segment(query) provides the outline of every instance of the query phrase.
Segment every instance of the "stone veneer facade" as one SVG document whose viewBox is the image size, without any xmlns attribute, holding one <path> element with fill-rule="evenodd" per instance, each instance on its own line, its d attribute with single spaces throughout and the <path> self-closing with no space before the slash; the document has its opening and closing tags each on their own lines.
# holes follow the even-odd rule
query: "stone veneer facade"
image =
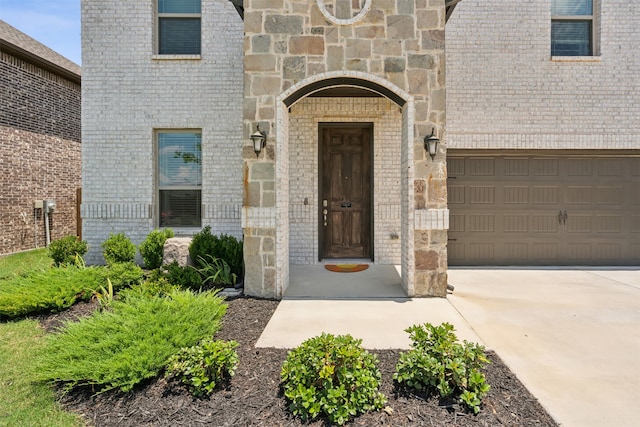
<svg viewBox="0 0 640 427">
<path fill-rule="evenodd" d="M 335 122 L 356 121 L 368 115 L 368 121 L 385 123 L 377 128 L 374 143 L 374 151 L 391 147 L 387 166 L 393 169 L 386 183 L 375 189 L 375 220 L 379 223 L 375 238 L 376 262 L 401 262 L 403 286 L 409 296 L 446 296 L 446 244 L 448 221 L 446 186 L 446 144 L 441 143 L 435 161 L 425 155 L 423 139 L 433 128 L 442 139 L 445 121 L 444 31 L 445 25 L 444 0 L 386 0 L 366 1 L 361 19 L 330 19 L 322 12 L 325 1 L 246 0 L 244 4 L 244 147 L 243 151 L 244 201 L 242 226 L 245 239 L 245 293 L 252 295 L 280 298 L 288 285 L 289 262 L 316 262 L 313 246 L 318 244 L 314 229 L 317 198 L 311 198 L 310 223 L 301 230 L 295 219 L 302 199 L 308 198 L 290 178 L 299 170 L 306 155 L 296 149 L 311 136 L 311 158 L 317 150 L 317 134 L 313 129 L 324 114 L 333 115 Z M 331 99 L 329 110 L 323 111 L 322 100 L 305 98 L 311 88 L 333 87 L 341 80 L 353 85 L 372 89 L 385 94 L 391 101 L 376 100 L 367 105 L 358 100 Z M 267 146 L 257 159 L 248 138 L 258 124 L 267 134 Z M 385 162 L 375 161 L 375 179 L 383 179 Z M 399 233 L 399 243 L 388 243 L 386 233 Z M 351 101 L 354 109 L 329 111 Z M 380 204 L 386 190 L 399 192 Z M 389 118 L 379 109 L 397 109 Z M 318 179 L 310 163 L 309 180 Z M 383 215 L 398 217 L 385 225 Z"/>
</svg>

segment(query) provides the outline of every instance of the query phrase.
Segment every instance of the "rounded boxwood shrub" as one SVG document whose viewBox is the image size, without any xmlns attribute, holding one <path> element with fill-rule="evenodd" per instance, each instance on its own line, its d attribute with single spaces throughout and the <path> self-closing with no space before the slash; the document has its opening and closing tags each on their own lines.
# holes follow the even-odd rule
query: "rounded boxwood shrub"
<svg viewBox="0 0 640 427">
<path fill-rule="evenodd" d="M 83 257 L 88 250 L 88 245 L 86 241 L 81 241 L 75 236 L 69 235 L 55 241 L 51 242 L 48 249 L 50 257 L 53 259 L 54 265 L 58 266 L 63 265 L 73 265 L 76 261 L 76 257 Z"/>
<path fill-rule="evenodd" d="M 167 239 L 174 237 L 174 231 L 170 228 L 166 228 L 161 230 L 157 229 L 148 234 L 146 238 L 141 244 L 139 248 L 140 253 L 144 262 L 145 267 L 148 269 L 156 269 L 162 266 L 164 245 Z"/>
<path fill-rule="evenodd" d="M 104 258 L 107 264 L 134 262 L 136 253 L 136 247 L 124 233 L 115 234 L 111 233 L 109 238 L 102 244 Z"/>
<path fill-rule="evenodd" d="M 355 339 L 349 335 L 336 336 L 325 333 L 305 341 L 298 347 L 289 352 L 281 370 L 281 386 L 288 402 L 290 411 L 305 422 L 324 415 L 334 424 L 343 425 L 352 418 L 367 411 L 380 409 L 386 404 L 386 398 L 379 390 L 381 382 L 381 375 L 377 365 L 377 357 L 363 349 L 361 345 L 362 340 Z"/>
</svg>

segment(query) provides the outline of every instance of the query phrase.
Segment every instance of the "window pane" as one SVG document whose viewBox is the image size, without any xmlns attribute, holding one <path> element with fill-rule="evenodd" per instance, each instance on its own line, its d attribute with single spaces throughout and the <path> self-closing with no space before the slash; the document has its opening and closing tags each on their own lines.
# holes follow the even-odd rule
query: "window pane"
<svg viewBox="0 0 640 427">
<path fill-rule="evenodd" d="M 201 227 L 201 190 L 160 190 L 160 216 L 159 227 Z"/>
<path fill-rule="evenodd" d="M 158 0 L 158 13 L 201 13 L 201 0 Z"/>
<path fill-rule="evenodd" d="M 552 0 L 552 15 L 593 15 L 593 0 Z"/>
<path fill-rule="evenodd" d="M 160 18 L 159 23 L 159 54 L 200 54 L 201 29 L 200 18 Z"/>
<path fill-rule="evenodd" d="M 201 135 L 194 133 L 159 133 L 158 136 L 158 166 L 159 184 L 162 187 L 173 186 L 201 186 L 202 182 L 201 163 Z"/>
<path fill-rule="evenodd" d="M 552 21 L 551 32 L 551 56 L 592 56 L 591 37 L 591 21 Z"/>
</svg>

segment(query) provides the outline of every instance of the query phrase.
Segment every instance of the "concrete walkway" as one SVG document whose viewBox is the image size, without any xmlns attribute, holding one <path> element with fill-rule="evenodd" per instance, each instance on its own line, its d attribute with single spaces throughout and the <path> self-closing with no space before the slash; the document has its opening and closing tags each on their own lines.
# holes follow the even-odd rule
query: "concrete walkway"
<svg viewBox="0 0 640 427">
<path fill-rule="evenodd" d="M 449 283 L 455 286 L 455 292 L 446 299 L 413 299 L 393 297 L 384 298 L 338 299 L 319 298 L 312 299 L 286 298 L 281 302 L 256 346 L 292 348 L 306 339 L 324 332 L 339 334 L 349 333 L 362 340 L 366 348 L 407 348 L 409 343 L 405 328 L 413 324 L 427 322 L 438 324 L 445 321 L 454 324 L 459 338 L 482 343 L 489 349 L 494 350 L 556 420 L 563 426 L 637 426 L 637 403 L 640 399 L 640 270 L 581 270 L 451 269 L 449 273 Z M 349 273 L 350 279 L 355 282 L 360 273 Z"/>
</svg>

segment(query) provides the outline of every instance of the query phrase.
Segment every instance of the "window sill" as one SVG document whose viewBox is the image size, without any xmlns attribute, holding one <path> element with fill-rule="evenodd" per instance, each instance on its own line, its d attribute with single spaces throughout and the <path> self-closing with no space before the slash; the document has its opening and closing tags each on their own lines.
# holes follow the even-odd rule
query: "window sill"
<svg viewBox="0 0 640 427">
<path fill-rule="evenodd" d="M 153 60 L 202 60 L 201 55 L 186 55 L 164 54 L 155 54 L 151 56 L 152 61 Z"/>
<path fill-rule="evenodd" d="M 601 56 L 552 56 L 551 59 L 552 62 L 602 62 Z"/>
</svg>

